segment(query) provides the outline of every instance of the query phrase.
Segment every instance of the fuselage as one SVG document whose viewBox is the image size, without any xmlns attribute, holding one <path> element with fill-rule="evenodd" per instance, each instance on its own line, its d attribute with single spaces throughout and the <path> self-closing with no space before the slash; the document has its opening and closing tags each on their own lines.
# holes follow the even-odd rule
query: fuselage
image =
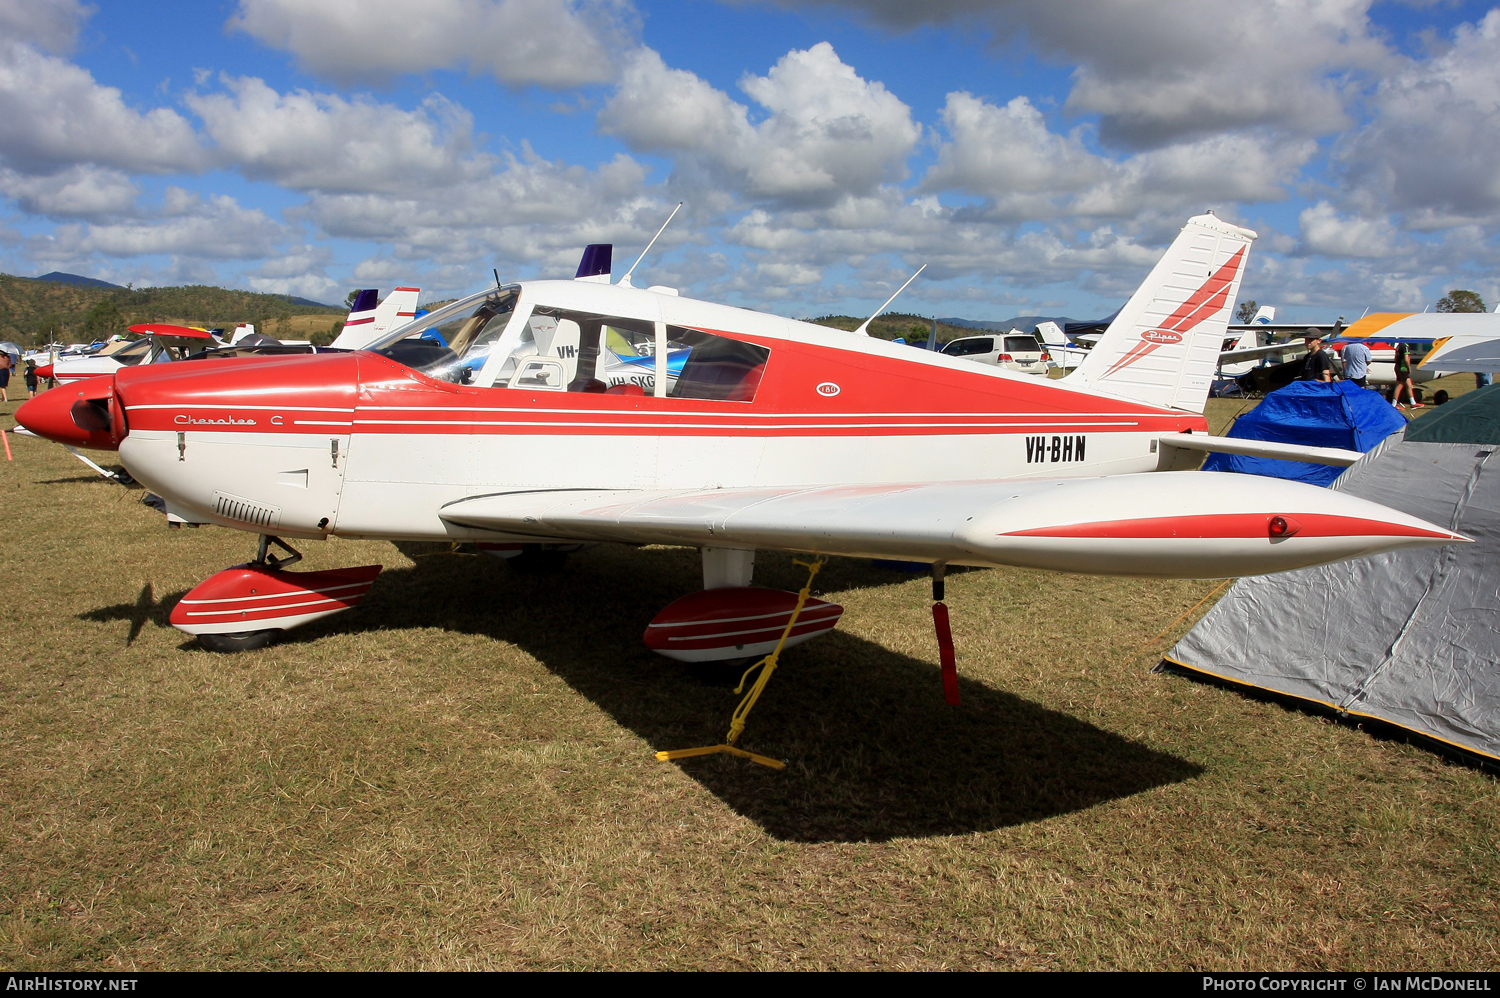
<svg viewBox="0 0 1500 998">
<path fill-rule="evenodd" d="M 464 384 L 432 376 L 380 353 L 224 361 L 212 366 L 164 365 L 122 370 L 114 378 L 114 395 L 126 426 L 118 450 L 126 468 L 182 518 L 289 536 L 496 539 L 494 533 L 444 523 L 438 512 L 449 502 L 494 492 L 583 489 L 668 489 L 1080 477 L 1157 470 L 1161 433 L 1207 430 L 1202 415 L 1155 407 L 794 320 L 643 290 L 558 280 L 508 288 L 503 333 L 488 340 L 485 363 L 454 366 Z M 564 365 L 571 353 L 599 358 L 609 335 L 655 335 L 667 384 L 610 385 L 587 376 L 610 367 L 608 359 Z M 750 357 L 738 367 L 713 357 Z M 462 316 L 444 329 L 453 343 Z M 527 338 L 544 329 L 544 350 Z M 557 332 L 583 328 L 570 341 Z"/>
</svg>

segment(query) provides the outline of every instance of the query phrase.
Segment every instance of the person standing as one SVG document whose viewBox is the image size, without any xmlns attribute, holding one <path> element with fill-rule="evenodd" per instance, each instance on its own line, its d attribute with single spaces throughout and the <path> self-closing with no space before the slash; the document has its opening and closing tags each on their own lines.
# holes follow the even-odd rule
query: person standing
<svg viewBox="0 0 1500 998">
<path fill-rule="evenodd" d="M 0 350 L 0 401 L 8 402 L 8 386 L 13 364 L 10 354 L 4 350 Z"/>
<path fill-rule="evenodd" d="M 1344 378 L 1363 387 L 1368 387 L 1368 370 L 1372 355 L 1368 346 L 1362 342 L 1354 341 L 1346 344 L 1342 352 L 1342 357 L 1344 365 Z"/>
<path fill-rule="evenodd" d="M 29 398 L 34 398 L 37 390 L 37 385 L 36 362 L 32 357 L 25 360 L 24 379 Z"/>
<path fill-rule="evenodd" d="M 1299 380 L 1329 382 L 1333 381 L 1333 366 L 1331 358 L 1323 349 L 1323 338 L 1321 332 L 1313 328 L 1307 328 L 1304 338 L 1304 343 L 1307 350 Z"/>
<path fill-rule="evenodd" d="M 1404 342 L 1396 343 L 1394 365 L 1395 381 L 1392 402 L 1398 408 L 1402 407 L 1401 398 L 1404 391 L 1409 403 L 1405 408 L 1420 408 L 1424 406 L 1416 399 L 1407 346 Z"/>
</svg>

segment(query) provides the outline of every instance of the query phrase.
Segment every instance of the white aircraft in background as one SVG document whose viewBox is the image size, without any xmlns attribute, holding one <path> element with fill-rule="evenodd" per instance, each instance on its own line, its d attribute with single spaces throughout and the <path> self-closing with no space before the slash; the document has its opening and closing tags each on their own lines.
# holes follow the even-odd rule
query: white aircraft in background
<svg viewBox="0 0 1500 998">
<path fill-rule="evenodd" d="M 1036 328 L 1037 337 L 1041 340 L 1053 365 L 1065 369 L 1077 368 L 1086 358 L 1092 345 L 1084 346 L 1076 344 L 1066 336 L 1062 328 L 1055 322 L 1050 320 L 1039 323 Z"/>
<path fill-rule="evenodd" d="M 1423 370 L 1440 368 L 1451 371 L 1492 373 L 1500 372 L 1500 304 L 1492 313 L 1443 313 L 1442 318 L 1455 321 L 1428 324 L 1432 332 L 1441 334 L 1433 341 L 1433 348 L 1419 365 Z"/>
<path fill-rule="evenodd" d="M 354 302 L 339 334 L 331 344 L 333 348 L 356 350 L 361 349 L 378 337 L 411 321 L 416 314 L 420 287 L 397 287 L 382 301 L 378 301 L 378 290 L 368 289 L 358 291 Z"/>
<path fill-rule="evenodd" d="M 145 323 L 129 327 L 130 332 L 138 334 L 139 338 L 132 340 L 118 340 L 95 352 L 76 355 L 62 355 L 50 364 L 38 366 L 36 373 L 39 378 L 52 378 L 60 385 L 112 374 L 121 369 L 138 365 L 164 363 L 179 359 L 188 352 L 218 345 L 219 341 L 205 329 L 161 323 Z"/>
</svg>

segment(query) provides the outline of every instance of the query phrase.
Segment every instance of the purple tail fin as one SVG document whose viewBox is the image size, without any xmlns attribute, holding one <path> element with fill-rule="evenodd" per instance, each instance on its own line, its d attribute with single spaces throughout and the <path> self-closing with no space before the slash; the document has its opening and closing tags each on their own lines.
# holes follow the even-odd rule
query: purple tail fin
<svg viewBox="0 0 1500 998">
<path fill-rule="evenodd" d="M 611 274 L 612 260 L 612 244 L 590 244 L 585 247 L 575 278 L 581 278 L 603 276 L 607 277 Z"/>
</svg>

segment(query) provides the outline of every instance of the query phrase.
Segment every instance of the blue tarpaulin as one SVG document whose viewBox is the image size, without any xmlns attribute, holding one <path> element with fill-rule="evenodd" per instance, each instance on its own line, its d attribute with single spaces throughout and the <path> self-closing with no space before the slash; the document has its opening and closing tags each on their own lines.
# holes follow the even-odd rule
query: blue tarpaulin
<svg viewBox="0 0 1500 998">
<path fill-rule="evenodd" d="M 1267 395 L 1258 406 L 1238 418 L 1227 437 L 1346 449 L 1368 452 L 1389 435 L 1406 427 L 1407 420 L 1378 393 L 1347 381 L 1333 382 L 1297 381 Z M 1215 453 L 1210 455 L 1203 465 L 1203 470 L 1236 472 L 1295 480 L 1325 486 L 1332 483 L 1344 469 L 1338 466 Z"/>
</svg>

